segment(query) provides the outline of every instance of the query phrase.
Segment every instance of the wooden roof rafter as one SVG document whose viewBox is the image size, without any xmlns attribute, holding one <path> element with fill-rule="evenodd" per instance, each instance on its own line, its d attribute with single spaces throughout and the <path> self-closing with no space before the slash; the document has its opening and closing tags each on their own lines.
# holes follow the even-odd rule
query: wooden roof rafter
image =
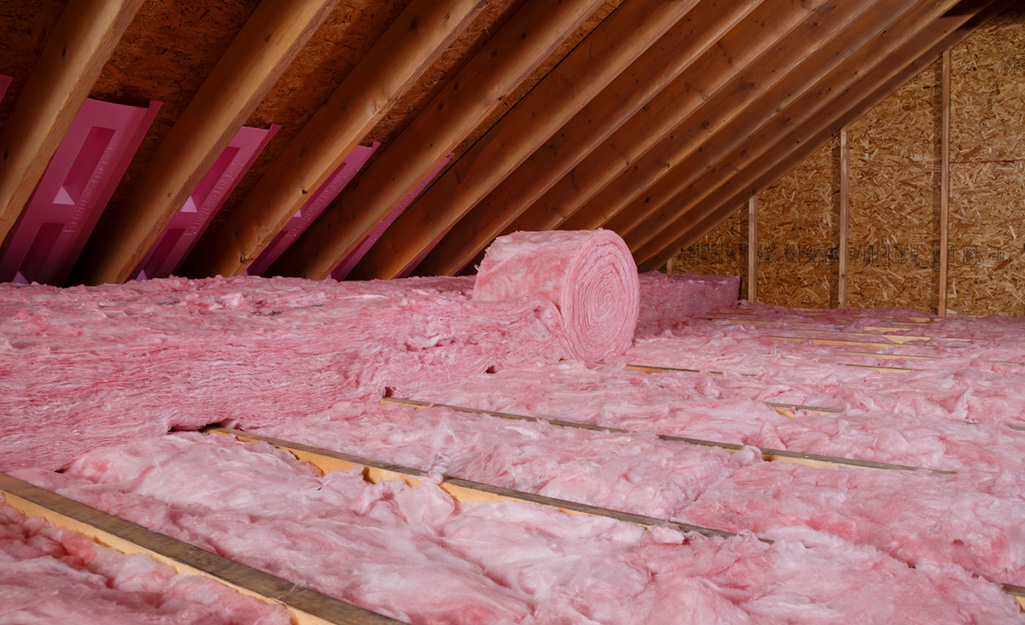
<svg viewBox="0 0 1025 625">
<path fill-rule="evenodd" d="M 767 150 L 749 166 L 732 169 L 715 183 L 710 191 L 693 196 L 690 188 L 674 198 L 669 208 L 675 211 L 676 217 L 660 225 L 653 235 L 639 245 L 635 239 L 632 244 L 639 267 L 645 269 L 656 267 L 684 244 L 691 242 L 719 222 L 748 197 L 772 183 L 826 141 L 839 127 L 856 119 L 938 58 L 942 50 L 960 42 L 978 27 L 1010 4 L 1010 0 L 963 0 L 931 22 L 921 23 L 901 47 L 861 74 L 861 78 L 847 89 L 838 92 L 805 123 L 792 130 L 777 146 L 789 146 L 789 149 Z M 864 94 L 852 99 L 847 94 Z"/>
</svg>

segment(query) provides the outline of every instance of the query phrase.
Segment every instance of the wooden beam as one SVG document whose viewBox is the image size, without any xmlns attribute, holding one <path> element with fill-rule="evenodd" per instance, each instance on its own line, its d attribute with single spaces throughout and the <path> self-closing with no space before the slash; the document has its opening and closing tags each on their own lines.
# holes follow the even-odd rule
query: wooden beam
<svg viewBox="0 0 1025 625">
<path fill-rule="evenodd" d="M 473 502 L 511 501 L 551 507 L 572 515 L 581 514 L 606 517 L 646 527 L 668 524 L 684 532 L 697 532 L 707 536 L 720 537 L 731 537 L 737 534 L 690 524 L 608 509 L 581 503 L 534 494 L 455 477 L 443 476 L 438 486 L 460 503 Z M 215 426 L 205 429 L 207 433 L 232 437 L 243 442 L 264 442 L 289 452 L 301 460 L 311 463 L 326 473 L 339 470 L 361 469 L 365 479 L 372 483 L 395 479 L 414 485 L 430 475 L 425 471 L 352 455 L 248 432 Z"/>
<path fill-rule="evenodd" d="M 684 247 L 701 236 L 722 219 L 730 207 L 771 183 L 826 141 L 836 128 L 857 118 L 930 63 L 947 43 L 960 41 L 991 14 L 983 9 L 993 6 L 991 0 L 974 0 L 960 3 L 957 9 L 931 21 L 921 21 L 911 25 L 912 29 L 888 30 L 903 45 L 860 69 L 857 74 L 861 78 L 843 89 L 823 85 L 833 97 L 820 99 L 818 89 L 809 93 L 808 107 L 815 113 L 796 126 L 776 119 L 773 125 L 783 128 L 785 136 L 770 142 L 768 148 L 753 153 L 743 146 L 732 154 L 741 156 L 723 161 L 700 182 L 701 191 L 692 185 L 664 207 L 664 230 L 636 252 L 635 257 L 641 267 L 656 264 L 669 248 Z M 772 129 L 755 135 L 761 137 Z"/>
<path fill-rule="evenodd" d="M 847 86 L 861 75 L 865 64 L 882 61 L 887 43 L 900 33 L 918 27 L 920 18 L 940 15 L 945 7 L 931 3 L 924 9 L 913 1 L 902 3 L 883 2 L 871 16 L 849 24 L 845 32 L 835 41 L 796 70 L 785 89 L 771 94 L 752 107 L 734 123 L 702 144 L 703 149 L 680 161 L 672 176 L 666 175 L 646 188 L 607 222 L 606 226 L 619 232 L 635 252 L 659 233 L 667 221 L 672 199 L 717 172 L 727 172 L 733 169 L 727 162 L 732 158 L 743 161 L 753 152 L 761 152 L 772 148 L 775 137 L 807 118 L 842 86 Z M 774 138 L 753 143 L 760 130 Z M 950 6 L 958 0 L 944 0 Z M 737 203 L 746 201 L 747 195 Z"/>
<path fill-rule="evenodd" d="M 0 243 L 10 234 L 21 215 L 52 157 L 115 47 L 144 0 L 70 0 L 46 42 L 42 53 L 0 134 Z"/>
<path fill-rule="evenodd" d="M 576 165 L 644 107 L 652 119 L 661 120 L 667 132 L 674 113 L 679 109 L 688 91 L 687 86 L 677 78 L 711 50 L 724 57 L 724 36 L 763 1 L 747 0 L 727 10 L 715 3 L 702 2 L 621 74 L 456 224 L 440 243 L 418 266 L 418 273 L 426 275 L 452 275 L 465 266 L 545 192 Z M 663 132 L 651 129 L 650 133 Z"/>
<path fill-rule="evenodd" d="M 757 302 L 758 252 L 758 195 L 752 195 L 748 202 L 748 258 L 747 279 L 748 283 L 747 298 L 749 302 Z"/>
<path fill-rule="evenodd" d="M 848 126 L 844 125 L 840 131 L 840 166 L 839 211 L 838 274 L 838 307 L 842 309 L 847 308 L 848 275 L 849 219 L 849 147 Z"/>
<path fill-rule="evenodd" d="M 281 275 L 326 276 L 355 249 L 379 222 L 387 217 L 415 188 L 423 177 L 431 171 L 498 107 L 505 96 L 530 75 L 574 31 L 602 4 L 604 0 L 531 0 L 516 13 L 392 144 L 387 146 L 354 185 L 349 185 L 316 222 L 283 255 L 270 272 Z"/>
<path fill-rule="evenodd" d="M 627 0 L 610 15 L 549 74 L 522 99 L 408 209 L 384 234 L 352 272 L 354 278 L 394 278 L 412 266 L 425 250 L 437 241 L 464 215 L 613 80 L 689 11 L 697 0 Z M 321 272 L 306 275 L 321 278 Z"/>
<path fill-rule="evenodd" d="M 94 234 L 85 253 L 79 277 L 86 284 L 117 283 L 127 279 L 221 153 L 340 0 L 263 0 L 238 34 L 133 184 L 105 230 Z"/>
<path fill-rule="evenodd" d="M 281 604 L 287 609 L 296 625 L 398 625 L 397 621 L 299 586 L 295 582 L 276 577 L 127 521 L 20 480 L 0 473 L 0 491 L 7 503 L 26 516 L 43 518 L 60 527 L 80 533 L 101 544 L 127 554 L 145 554 L 183 574 L 212 578 L 245 595 L 268 602 Z"/>
<path fill-rule="evenodd" d="M 951 71 L 951 55 L 949 46 L 942 52 L 942 111 L 941 134 L 941 195 L 940 218 L 939 249 L 938 304 L 937 314 L 942 318 L 947 316 L 948 259 L 950 180 L 950 171 Z"/>
<path fill-rule="evenodd" d="M 187 274 L 238 275 L 248 267 L 306 201 L 340 165 L 346 157 L 398 99 L 465 29 L 485 4 L 479 0 L 413 0 L 372 47 L 287 147 L 275 163 L 221 227 L 192 253 Z"/>
</svg>

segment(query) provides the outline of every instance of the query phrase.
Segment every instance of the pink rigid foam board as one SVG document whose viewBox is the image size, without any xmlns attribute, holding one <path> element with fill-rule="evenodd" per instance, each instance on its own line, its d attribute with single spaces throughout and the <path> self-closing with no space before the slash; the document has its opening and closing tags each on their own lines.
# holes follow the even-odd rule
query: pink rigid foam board
<svg viewBox="0 0 1025 625">
<path fill-rule="evenodd" d="M 307 228 L 341 192 L 381 144 L 375 141 L 371 146 L 358 146 L 347 156 L 345 160 L 298 211 L 246 271 L 244 275 L 262 275 L 277 259 Z"/>
<path fill-rule="evenodd" d="M 152 102 L 145 108 L 86 99 L 52 158 L 21 217 L 0 266 L 0 281 L 36 282 L 60 285 L 65 279 L 161 106 L 160 102 Z"/>
<path fill-rule="evenodd" d="M 276 124 L 267 129 L 242 127 L 207 172 L 180 209 L 171 220 L 132 275 L 133 279 L 161 278 L 170 276 L 177 268 L 209 224 L 213 217 L 280 127 Z"/>
<path fill-rule="evenodd" d="M 418 196 L 428 184 L 432 181 L 454 156 L 454 153 L 450 153 L 425 176 L 418 184 L 392 211 L 385 219 L 381 221 L 350 255 L 346 258 L 331 272 L 330 277 L 339 280 L 343 280 L 384 232 L 404 211 Z"/>
</svg>

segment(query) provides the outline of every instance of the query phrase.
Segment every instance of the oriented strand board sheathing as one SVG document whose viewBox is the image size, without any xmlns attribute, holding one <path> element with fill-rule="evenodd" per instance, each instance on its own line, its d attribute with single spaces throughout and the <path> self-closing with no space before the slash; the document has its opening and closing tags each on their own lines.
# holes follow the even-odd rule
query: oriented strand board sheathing
<svg viewBox="0 0 1025 625">
<path fill-rule="evenodd" d="M 838 274 L 837 243 L 839 235 L 839 139 L 834 136 L 832 140 L 770 187 L 759 194 L 759 266 L 758 285 L 759 301 L 770 304 L 809 308 L 828 308 L 837 306 L 837 286 Z"/>
<path fill-rule="evenodd" d="M 968 315 L 1025 315 L 1025 103 L 1025 9 L 1019 6 L 984 26 L 965 42 L 952 50 L 951 186 L 948 309 L 954 313 Z"/>
<path fill-rule="evenodd" d="M 746 208 L 733 213 L 712 230 L 692 245 L 683 249 L 676 255 L 672 273 L 696 272 L 713 275 L 733 275 L 741 277 L 740 295 L 745 298 L 747 291 L 747 261 L 748 245 L 747 240 L 748 218 Z"/>
<path fill-rule="evenodd" d="M 3 33 L 0 45 L 0 74 L 10 75 L 13 79 L 0 105 L 0 128 L 4 125 L 32 70 L 41 54 L 48 35 L 52 31 L 65 7 L 67 1 L 19 0 L 6 0 L 0 4 L 0 33 Z"/>
<path fill-rule="evenodd" d="M 849 247 L 848 252 L 848 306 L 854 308 L 901 306 L 934 311 L 937 304 L 940 180 L 941 65 L 937 62 L 903 86 L 851 126 Z"/>
</svg>

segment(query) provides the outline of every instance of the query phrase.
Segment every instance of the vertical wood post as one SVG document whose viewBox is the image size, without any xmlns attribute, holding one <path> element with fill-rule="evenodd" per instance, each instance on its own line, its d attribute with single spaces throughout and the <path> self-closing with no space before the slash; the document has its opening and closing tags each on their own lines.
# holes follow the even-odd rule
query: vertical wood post
<svg viewBox="0 0 1025 625">
<path fill-rule="evenodd" d="M 948 238 L 948 227 L 950 184 L 950 78 L 951 73 L 950 60 L 950 48 L 942 52 L 942 116 L 941 139 L 941 185 L 940 208 L 939 264 L 938 291 L 938 313 L 940 317 L 945 317 L 947 313 Z"/>
<path fill-rule="evenodd" d="M 838 307 L 842 309 L 847 307 L 848 276 L 849 218 L 849 147 L 848 126 L 844 125 L 840 131 L 840 158 L 839 223 L 838 264 Z"/>
<path fill-rule="evenodd" d="M 757 279 L 758 257 L 757 218 L 758 208 L 758 196 L 755 194 L 749 198 L 748 207 L 748 250 L 747 297 L 748 301 L 753 302 L 757 301 Z"/>
</svg>

